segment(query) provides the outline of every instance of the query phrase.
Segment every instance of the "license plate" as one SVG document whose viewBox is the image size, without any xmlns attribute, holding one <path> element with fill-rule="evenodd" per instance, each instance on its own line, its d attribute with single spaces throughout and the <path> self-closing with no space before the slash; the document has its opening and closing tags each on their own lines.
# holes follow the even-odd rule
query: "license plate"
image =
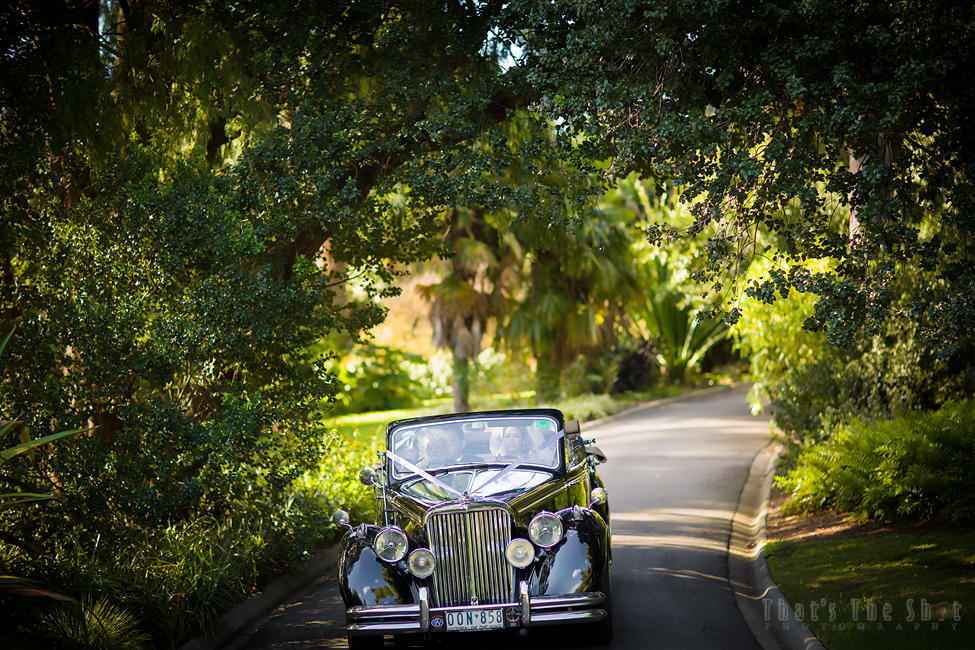
<svg viewBox="0 0 975 650">
<path fill-rule="evenodd" d="M 474 631 L 504 628 L 503 609 L 481 609 L 479 610 L 468 610 L 456 612 L 446 612 L 445 615 L 447 631 Z"/>
</svg>

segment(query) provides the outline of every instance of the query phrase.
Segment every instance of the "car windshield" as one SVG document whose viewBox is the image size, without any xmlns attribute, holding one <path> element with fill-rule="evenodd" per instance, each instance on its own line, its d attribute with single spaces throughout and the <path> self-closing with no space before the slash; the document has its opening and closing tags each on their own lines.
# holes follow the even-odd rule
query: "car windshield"
<svg viewBox="0 0 975 650">
<path fill-rule="evenodd" d="M 535 467 L 558 468 L 561 461 L 559 440 L 564 436 L 556 419 L 547 415 L 535 416 L 484 416 L 406 424 L 392 430 L 387 441 L 387 455 L 392 463 L 392 477 L 395 481 L 416 475 L 428 479 L 456 468 L 468 468 L 472 465 L 494 464 L 493 482 L 503 482 L 515 479 L 519 468 L 531 469 Z M 481 488 L 489 478 L 474 480 L 473 488 Z M 436 479 L 435 484 L 444 482 Z"/>
</svg>

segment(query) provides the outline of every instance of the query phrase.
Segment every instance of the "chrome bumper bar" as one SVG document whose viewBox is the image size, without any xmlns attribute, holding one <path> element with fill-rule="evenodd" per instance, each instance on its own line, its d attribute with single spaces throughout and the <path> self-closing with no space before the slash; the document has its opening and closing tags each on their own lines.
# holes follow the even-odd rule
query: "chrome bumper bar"
<svg viewBox="0 0 975 650">
<path fill-rule="evenodd" d="M 347 632 L 351 635 L 375 635 L 431 632 L 430 618 L 438 613 L 490 609 L 507 610 L 505 616 L 505 628 L 598 622 L 607 616 L 606 610 L 597 608 L 607 597 L 601 592 L 585 592 L 573 594 L 529 597 L 527 583 L 521 582 L 519 586 L 519 601 L 510 603 L 443 608 L 430 608 L 427 588 L 419 589 L 420 603 L 403 605 L 358 606 L 347 609 Z"/>
</svg>

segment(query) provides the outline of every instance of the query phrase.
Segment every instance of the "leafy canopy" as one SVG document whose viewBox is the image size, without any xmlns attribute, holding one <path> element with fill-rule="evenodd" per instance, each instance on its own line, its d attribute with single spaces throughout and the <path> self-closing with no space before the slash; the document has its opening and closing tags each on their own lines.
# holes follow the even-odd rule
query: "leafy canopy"
<svg viewBox="0 0 975 650">
<path fill-rule="evenodd" d="M 972 6 L 953 1 L 878 3 L 811 0 L 794 3 L 605 0 L 444 2 L 429 0 L 364 0 L 346 3 L 203 0 L 176 3 L 20 1 L 0 7 L 0 99 L 0 313 L 5 331 L 18 327 L 7 352 L 10 381 L 0 386 L 3 412 L 24 413 L 36 435 L 95 425 L 85 444 L 51 457 L 39 475 L 78 488 L 73 520 L 88 522 L 87 511 L 158 524 L 202 508 L 221 509 L 255 486 L 273 492 L 299 472 L 322 445 L 315 414 L 337 389 L 311 347 L 331 331 L 359 332 L 384 316 L 373 299 L 389 294 L 399 264 L 440 253 L 446 215 L 459 208 L 506 216 L 497 228 L 513 232 L 539 263 L 522 332 L 555 368 L 565 364 L 558 347 L 588 343 L 615 315 L 620 287 L 630 288 L 624 255 L 598 253 L 626 248 L 628 236 L 613 215 L 588 212 L 603 185 L 635 171 L 677 182 L 695 220 L 688 229 L 650 228 L 651 241 L 707 232 L 704 265 L 696 273 L 730 321 L 738 318 L 738 283 L 754 256 L 769 257 L 769 273 L 743 290 L 768 303 L 797 290 L 819 296 L 807 326 L 842 346 L 883 330 L 891 317 L 912 320 L 931 347 L 947 358 L 967 339 L 973 320 L 973 22 Z"/>
<path fill-rule="evenodd" d="M 497 128 L 527 96 L 518 96 L 499 65 L 501 42 L 495 36 L 500 4 L 369 1 L 347 3 L 198 0 L 184 3 L 14 2 L 0 7 L 3 111 L 0 115 L 0 160 L 4 161 L 0 199 L 0 308 L 4 331 L 17 328 L 8 350 L 9 379 L 0 388 L 2 412 L 22 414 L 33 435 L 93 425 L 93 432 L 43 458 L 36 479 L 56 484 L 64 497 L 46 510 L 50 527 L 74 526 L 94 534 L 164 524 L 200 513 L 221 514 L 244 503 L 268 504 L 323 451 L 319 414 L 338 389 L 317 343 L 331 332 L 347 332 L 354 338 L 384 317 L 375 299 L 396 292 L 392 284 L 402 264 L 436 254 L 446 209 L 467 206 L 557 219 L 565 210 L 564 193 L 582 193 L 573 183 L 507 182 L 507 168 L 516 164 L 530 178 L 555 172 L 556 154 L 545 121 L 525 120 L 516 139 Z"/>
<path fill-rule="evenodd" d="M 880 333 L 889 318 L 911 319 L 942 358 L 950 357 L 975 320 L 973 261 L 973 175 L 975 171 L 975 83 L 975 10 L 970 3 L 947 0 L 887 3 L 808 0 L 793 3 L 668 0 L 651 3 L 629 0 L 542 2 L 515 0 L 509 4 L 511 39 L 521 47 L 518 75 L 540 95 L 538 110 L 560 122 L 565 142 L 579 142 L 613 160 L 606 176 L 614 178 L 633 170 L 678 181 L 697 219 L 682 233 L 664 224 L 651 231 L 650 240 L 661 241 L 708 231 L 707 266 L 697 276 L 717 294 L 716 306 L 733 322 L 738 316 L 735 285 L 754 256 L 793 262 L 744 289 L 765 302 L 787 297 L 792 289 L 819 296 L 805 328 L 826 331 L 831 343 L 849 347 L 861 336 Z M 829 260 L 828 271 L 811 272 L 801 262 L 807 259 Z M 760 245 L 764 234 L 773 237 L 768 246 Z"/>
</svg>

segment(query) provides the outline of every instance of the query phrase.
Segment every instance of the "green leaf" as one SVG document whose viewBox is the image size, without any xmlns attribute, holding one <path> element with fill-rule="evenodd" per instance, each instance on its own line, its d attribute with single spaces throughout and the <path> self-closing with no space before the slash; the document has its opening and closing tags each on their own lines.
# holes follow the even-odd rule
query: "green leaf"
<svg viewBox="0 0 975 650">
<path fill-rule="evenodd" d="M 77 434 L 84 431 L 88 431 L 91 429 L 74 429 L 53 434 L 17 445 L 0 452 L 0 465 L 8 461 L 19 454 L 42 445 Z"/>
</svg>

